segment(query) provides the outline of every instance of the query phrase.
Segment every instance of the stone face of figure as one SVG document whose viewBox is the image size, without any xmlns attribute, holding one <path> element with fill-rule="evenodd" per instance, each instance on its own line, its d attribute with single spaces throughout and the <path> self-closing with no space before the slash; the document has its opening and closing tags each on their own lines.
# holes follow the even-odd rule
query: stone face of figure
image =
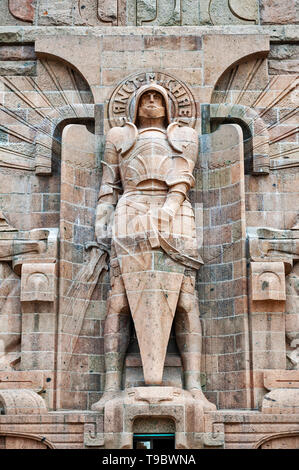
<svg viewBox="0 0 299 470">
<path fill-rule="evenodd" d="M 133 123 L 128 123 L 122 128 L 112 128 L 107 136 L 103 167 L 103 176 L 99 196 L 95 229 L 98 243 L 104 250 L 109 250 L 111 241 L 110 260 L 111 288 L 108 300 L 108 309 L 105 325 L 104 342 L 106 375 L 104 396 L 92 409 L 97 409 L 121 390 L 122 368 L 130 336 L 130 314 L 133 319 L 140 349 L 145 385 L 161 385 L 167 346 L 173 321 L 175 325 L 176 339 L 181 355 L 184 372 L 184 387 L 209 410 L 216 408 L 204 398 L 200 385 L 201 329 L 195 287 L 195 275 L 202 262 L 199 255 L 195 227 L 194 211 L 188 199 L 188 191 L 194 184 L 193 170 L 198 154 L 198 136 L 192 128 L 180 128 L 177 123 L 171 123 L 167 91 L 159 85 L 152 84 L 140 88 L 136 95 L 135 113 Z"/>
<path fill-rule="evenodd" d="M 165 117 L 165 107 L 162 95 L 156 91 L 152 90 L 152 91 L 145 92 L 142 96 L 140 100 L 140 104 L 138 112 L 138 117 L 141 118 L 154 119 L 161 118 Z"/>
</svg>

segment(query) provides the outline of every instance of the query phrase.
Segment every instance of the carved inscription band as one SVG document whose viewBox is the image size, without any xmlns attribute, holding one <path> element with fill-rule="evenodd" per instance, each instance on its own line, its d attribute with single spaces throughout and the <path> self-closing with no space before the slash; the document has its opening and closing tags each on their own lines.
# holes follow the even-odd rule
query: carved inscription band
<svg viewBox="0 0 299 470">
<path fill-rule="evenodd" d="M 196 122 L 196 107 L 194 98 L 187 85 L 171 75 L 157 71 L 155 72 L 147 72 L 136 74 L 130 76 L 120 83 L 113 93 L 109 103 L 108 112 L 109 122 L 111 127 L 124 125 L 127 120 L 132 121 L 135 102 L 136 91 L 142 86 L 153 82 L 158 84 L 166 89 L 169 97 L 170 112 L 172 121 L 177 121 L 180 125 L 194 127 Z"/>
<path fill-rule="evenodd" d="M 243 2 L 239 0 L 149 0 L 95 0 L 89 3 L 84 0 L 78 0 L 78 10 L 80 18 L 90 24 L 98 24 L 114 26 L 151 26 L 155 25 L 166 26 L 194 26 L 202 24 L 249 24 L 258 22 L 258 5 L 257 0 L 247 0 Z M 21 1 L 19 0 L 9 0 L 12 1 Z"/>
</svg>

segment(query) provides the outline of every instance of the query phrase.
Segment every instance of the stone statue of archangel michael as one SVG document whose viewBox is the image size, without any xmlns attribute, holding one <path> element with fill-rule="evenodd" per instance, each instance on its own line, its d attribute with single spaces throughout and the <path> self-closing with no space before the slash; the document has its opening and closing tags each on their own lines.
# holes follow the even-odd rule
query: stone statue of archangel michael
<svg viewBox="0 0 299 470">
<path fill-rule="evenodd" d="M 194 211 L 188 198 L 188 190 L 194 186 L 193 170 L 198 156 L 198 135 L 191 127 L 181 127 L 175 122 L 171 123 L 167 90 L 153 82 L 137 90 L 133 122 L 128 122 L 122 127 L 114 127 L 108 132 L 103 162 L 103 174 L 97 208 L 95 230 L 98 244 L 102 249 L 110 252 L 111 289 L 108 298 L 104 337 L 105 369 L 105 392 L 100 402 L 93 405 L 93 409 L 100 408 L 121 390 L 122 369 L 130 336 L 130 314 L 133 319 L 141 355 L 145 385 L 162 385 L 163 368 L 171 329 L 174 320 L 176 340 L 181 356 L 184 374 L 184 386 L 205 409 L 215 410 L 215 406 L 204 397 L 200 382 L 201 350 L 201 329 L 195 284 L 196 271 L 203 263 L 199 255 L 196 236 Z"/>
</svg>

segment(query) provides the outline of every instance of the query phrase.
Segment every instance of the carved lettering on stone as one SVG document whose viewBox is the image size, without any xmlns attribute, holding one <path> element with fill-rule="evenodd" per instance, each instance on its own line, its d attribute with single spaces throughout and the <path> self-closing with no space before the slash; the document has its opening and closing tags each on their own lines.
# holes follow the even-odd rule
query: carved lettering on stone
<svg viewBox="0 0 299 470">
<path fill-rule="evenodd" d="M 157 0 L 150 2 L 142 0 L 137 0 L 137 26 L 146 25 L 159 25 L 163 26 L 172 25 L 180 25 L 181 21 L 180 15 L 181 13 L 180 9 L 181 5 L 180 0 Z"/>
<path fill-rule="evenodd" d="M 127 24 L 131 26 L 142 26 L 153 25 L 168 26 L 191 25 L 200 25 L 200 17 L 199 12 L 200 2 L 197 0 L 127 0 L 126 6 L 127 8 Z"/>
<path fill-rule="evenodd" d="M 142 86 L 154 82 L 164 87 L 168 91 L 170 102 L 170 112 L 172 120 L 177 122 L 181 125 L 195 127 L 196 119 L 196 107 L 194 98 L 187 85 L 171 75 L 160 72 L 146 72 L 137 74 L 130 76 L 120 83 L 120 84 L 115 90 L 109 102 L 108 115 L 111 127 L 118 126 L 122 126 L 128 121 L 132 121 L 135 104 L 135 97 L 137 90 Z"/>
<path fill-rule="evenodd" d="M 98 0 L 98 16 L 100 20 L 106 23 L 110 23 L 112 26 L 117 25 L 118 15 L 118 0 Z"/>
<path fill-rule="evenodd" d="M 208 4 L 207 4 L 210 21 L 213 25 L 236 24 L 252 24 L 257 23 L 258 19 L 258 4 L 257 0 L 228 0 L 225 2 L 222 0 L 210 0 Z"/>
<path fill-rule="evenodd" d="M 78 0 L 77 5 L 75 11 L 75 24 L 83 24 L 91 26 L 95 26 L 99 25 L 104 26 L 117 26 L 126 25 L 126 2 L 123 0 L 91 0 L 93 1 Z"/>
<path fill-rule="evenodd" d="M 256 22 L 258 17 L 258 2 L 255 0 L 228 0 L 228 3 L 230 11 L 232 12 L 235 17 L 245 21 L 250 22 L 248 21 Z"/>
<path fill-rule="evenodd" d="M 8 5 L 10 13 L 16 18 L 21 20 L 23 21 L 30 22 L 32 23 L 34 19 L 34 0 L 9 0 Z"/>
</svg>

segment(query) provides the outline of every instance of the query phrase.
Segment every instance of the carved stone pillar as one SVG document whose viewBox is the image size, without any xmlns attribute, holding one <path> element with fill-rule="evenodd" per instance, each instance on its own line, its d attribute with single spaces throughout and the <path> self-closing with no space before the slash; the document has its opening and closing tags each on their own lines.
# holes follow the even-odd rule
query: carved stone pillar
<svg viewBox="0 0 299 470">
<path fill-rule="evenodd" d="M 291 272 L 294 264 L 299 256 L 299 230 L 278 230 L 261 228 L 255 233 L 250 233 L 249 246 L 251 261 L 251 279 L 250 286 L 251 290 L 250 313 L 251 355 L 253 374 L 253 389 L 254 407 L 262 407 L 262 411 L 269 412 L 267 402 L 267 394 L 264 398 L 265 389 L 271 390 L 264 380 L 265 374 L 272 372 L 277 374 L 282 372 L 287 373 L 287 355 L 286 340 L 287 332 L 290 328 L 286 307 L 287 294 L 285 276 Z M 277 401 L 276 408 L 280 408 L 279 402 L 285 394 L 277 391 L 274 392 Z M 277 382 L 274 389 L 284 389 L 286 380 L 282 379 L 281 385 Z M 292 390 L 290 399 L 290 403 L 294 403 L 294 392 Z M 290 333 L 296 336 L 296 331 Z"/>
<path fill-rule="evenodd" d="M 51 230 L 48 238 L 47 249 L 43 257 L 31 257 L 27 256 L 20 259 L 15 263 L 15 267 L 21 270 L 21 292 L 22 322 L 21 353 L 21 370 L 38 371 L 43 371 L 45 378 L 45 387 L 42 393 L 50 409 L 54 407 L 54 381 L 56 354 L 57 316 L 57 230 Z"/>
<path fill-rule="evenodd" d="M 3 345 L 0 381 L 1 401 L 5 409 L 10 410 L 14 408 L 18 411 L 8 411 L 15 414 L 47 412 L 47 406 L 53 409 L 53 398 L 55 363 L 56 333 L 56 284 L 57 238 L 58 233 L 56 229 L 37 229 L 29 231 L 19 231 L 8 223 L 4 215 L 0 213 L 0 260 L 3 266 L 7 267 L 6 277 L 1 286 L 1 298 L 6 298 L 2 310 L 2 320 L 7 317 L 7 322 L 2 321 Z M 17 315 L 19 319 L 18 327 L 11 331 L 8 326 Z M 21 311 L 16 315 L 16 309 L 9 301 L 16 298 Z M 11 350 L 14 345 L 14 356 L 11 355 Z M 17 277 L 21 277 L 21 283 Z"/>
</svg>

